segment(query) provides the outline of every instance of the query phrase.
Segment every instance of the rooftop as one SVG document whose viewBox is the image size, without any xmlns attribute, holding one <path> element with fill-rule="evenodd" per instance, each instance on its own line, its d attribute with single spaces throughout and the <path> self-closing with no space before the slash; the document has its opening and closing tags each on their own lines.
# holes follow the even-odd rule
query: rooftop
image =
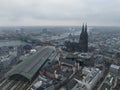
<svg viewBox="0 0 120 90">
<path fill-rule="evenodd" d="M 95 69 L 94 69 L 86 76 L 85 81 L 85 82 L 90 83 L 95 76 L 99 73 L 99 70 Z"/>
<path fill-rule="evenodd" d="M 120 66 L 112 64 L 110 67 L 117 69 L 119 69 L 120 67 Z"/>
<path fill-rule="evenodd" d="M 20 75 L 28 79 L 29 80 L 31 80 L 33 77 L 37 72 L 43 65 L 48 59 L 54 51 L 52 48 L 47 47 L 43 47 L 38 50 L 38 51 L 27 58 L 21 63 L 13 68 L 10 72 L 8 72 L 6 76 L 9 77 L 13 76 L 14 75 Z"/>
</svg>

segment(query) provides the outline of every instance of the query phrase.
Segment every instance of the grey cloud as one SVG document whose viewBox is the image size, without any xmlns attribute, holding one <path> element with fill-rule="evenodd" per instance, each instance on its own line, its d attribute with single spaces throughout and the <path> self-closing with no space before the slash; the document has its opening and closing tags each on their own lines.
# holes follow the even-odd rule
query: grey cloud
<svg viewBox="0 0 120 90">
<path fill-rule="evenodd" d="M 115 22 L 116 25 L 116 23 L 119 24 L 120 22 L 120 17 L 119 19 L 120 13 L 120 0 L 0 0 L 0 24 L 3 25 L 2 22 L 3 22 L 7 24 L 11 22 L 12 24 L 26 21 L 26 25 L 28 24 L 27 21 L 44 21 L 44 20 L 53 22 L 56 21 L 77 21 L 81 22 L 82 21 L 87 21 L 90 23 L 97 22 L 95 23 L 109 22 L 108 24 Z"/>
</svg>

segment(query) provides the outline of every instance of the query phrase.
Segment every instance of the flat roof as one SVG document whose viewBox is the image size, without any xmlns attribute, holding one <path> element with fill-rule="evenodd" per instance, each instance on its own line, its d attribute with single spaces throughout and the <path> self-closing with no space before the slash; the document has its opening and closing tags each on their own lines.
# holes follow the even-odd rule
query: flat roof
<svg viewBox="0 0 120 90">
<path fill-rule="evenodd" d="M 120 66 L 112 64 L 110 67 L 117 69 L 119 69 L 120 67 Z"/>
<path fill-rule="evenodd" d="M 43 47 L 41 48 L 35 53 L 26 59 L 18 65 L 11 70 L 11 71 L 7 73 L 7 76 L 10 77 L 14 75 L 20 75 L 28 79 L 29 80 L 31 80 L 37 72 L 43 65 L 52 54 L 54 51 L 52 48 L 48 47 Z"/>
</svg>

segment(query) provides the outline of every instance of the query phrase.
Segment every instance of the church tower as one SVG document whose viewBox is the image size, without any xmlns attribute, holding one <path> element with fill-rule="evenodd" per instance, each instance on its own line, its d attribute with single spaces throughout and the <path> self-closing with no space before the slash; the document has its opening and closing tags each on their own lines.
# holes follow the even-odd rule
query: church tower
<svg viewBox="0 0 120 90">
<path fill-rule="evenodd" d="M 82 31 L 80 35 L 79 42 L 79 51 L 82 52 L 87 52 L 88 50 L 88 36 L 87 29 L 87 25 L 86 23 L 85 27 L 83 23 L 82 30 Z"/>
<path fill-rule="evenodd" d="M 87 23 L 85 26 L 85 33 L 84 31 L 85 39 L 85 47 L 84 51 L 87 52 L 88 50 L 88 36 L 87 27 Z"/>
</svg>

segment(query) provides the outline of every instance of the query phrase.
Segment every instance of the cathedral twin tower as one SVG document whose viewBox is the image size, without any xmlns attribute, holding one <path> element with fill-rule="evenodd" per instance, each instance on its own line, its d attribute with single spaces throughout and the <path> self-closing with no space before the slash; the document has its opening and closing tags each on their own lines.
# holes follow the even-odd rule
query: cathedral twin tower
<svg viewBox="0 0 120 90">
<path fill-rule="evenodd" d="M 88 36 L 87 29 L 87 25 L 86 23 L 85 27 L 83 23 L 82 30 L 82 31 L 80 35 L 79 42 L 79 50 L 82 52 L 87 52 L 88 50 Z"/>
<path fill-rule="evenodd" d="M 74 51 L 83 52 L 88 52 L 88 37 L 87 28 L 87 24 L 85 25 L 83 24 L 81 33 L 79 38 L 79 42 L 75 42 L 67 41 L 65 42 L 66 50 L 69 51 L 76 52 Z"/>
</svg>

